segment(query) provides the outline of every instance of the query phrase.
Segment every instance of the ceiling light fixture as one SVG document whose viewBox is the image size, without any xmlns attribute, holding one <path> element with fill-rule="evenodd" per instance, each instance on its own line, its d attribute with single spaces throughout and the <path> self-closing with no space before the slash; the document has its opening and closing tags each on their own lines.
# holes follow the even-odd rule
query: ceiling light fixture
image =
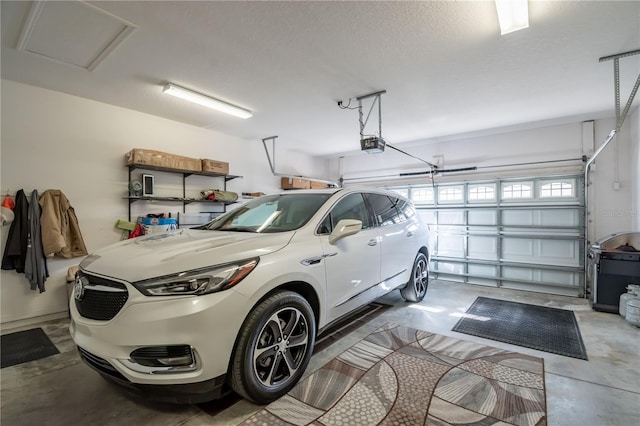
<svg viewBox="0 0 640 426">
<path fill-rule="evenodd" d="M 231 104 L 181 87 L 171 83 L 167 83 L 163 89 L 163 93 L 171 95 L 200 105 L 241 118 L 245 119 L 249 118 L 253 115 L 251 111 Z"/>
<path fill-rule="evenodd" d="M 499 22 L 501 30 L 501 35 L 503 35 L 529 27 L 528 10 L 528 0 L 495 0 Z"/>
</svg>

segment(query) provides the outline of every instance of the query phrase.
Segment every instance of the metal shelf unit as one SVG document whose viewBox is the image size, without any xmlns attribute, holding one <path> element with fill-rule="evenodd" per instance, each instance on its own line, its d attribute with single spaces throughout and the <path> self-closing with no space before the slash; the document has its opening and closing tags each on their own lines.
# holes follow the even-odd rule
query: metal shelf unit
<svg viewBox="0 0 640 426">
<path fill-rule="evenodd" d="M 231 202 L 190 198 L 186 197 L 186 181 L 187 177 L 194 175 L 223 179 L 224 184 L 222 189 L 226 191 L 226 186 L 227 182 L 238 178 L 242 178 L 242 176 L 217 173 L 177 169 L 149 165 L 137 164 L 127 165 L 128 171 L 128 182 L 132 182 L 132 172 L 135 170 L 146 170 L 155 171 L 178 174 L 182 175 L 182 197 L 166 197 L 140 196 L 130 195 L 124 198 L 128 200 L 128 220 L 131 221 L 131 204 L 137 201 L 155 202 L 153 201 L 174 202 L 182 203 L 182 211 L 185 212 L 185 205 L 192 203 L 197 203 L 220 204 L 224 205 L 226 211 L 226 205 L 236 203 Z"/>
</svg>

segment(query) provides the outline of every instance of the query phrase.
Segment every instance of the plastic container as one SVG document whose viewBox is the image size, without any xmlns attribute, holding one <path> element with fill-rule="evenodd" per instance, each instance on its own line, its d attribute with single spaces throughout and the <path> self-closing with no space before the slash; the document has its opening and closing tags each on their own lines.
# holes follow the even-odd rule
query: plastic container
<svg viewBox="0 0 640 426">
<path fill-rule="evenodd" d="M 626 306 L 626 313 L 625 320 L 636 327 L 640 327 L 640 298 L 632 298 L 627 301 Z"/>
<path fill-rule="evenodd" d="M 145 236 L 146 235 L 155 234 L 159 234 L 175 230 L 177 229 L 177 219 L 173 218 L 148 218 L 144 217 L 146 218 L 142 218 L 141 222 L 143 226 Z"/>
<path fill-rule="evenodd" d="M 628 293 L 624 293 L 620 296 L 619 307 L 619 314 L 624 318 L 626 314 L 626 305 L 628 300 L 635 298 L 640 297 L 640 285 L 635 285 L 631 284 L 626 287 Z"/>
</svg>

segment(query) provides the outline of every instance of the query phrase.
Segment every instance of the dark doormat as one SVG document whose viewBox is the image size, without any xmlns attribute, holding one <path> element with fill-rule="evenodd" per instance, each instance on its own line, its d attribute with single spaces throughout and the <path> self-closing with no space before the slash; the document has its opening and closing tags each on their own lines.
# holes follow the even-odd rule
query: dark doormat
<svg viewBox="0 0 640 426">
<path fill-rule="evenodd" d="M 7 367 L 47 357 L 60 353 L 56 347 L 41 328 L 27 330 L 8 334 L 0 336 L 0 348 L 1 368 Z"/>
<path fill-rule="evenodd" d="M 577 322 L 573 311 L 488 298 L 478 297 L 464 315 L 451 330 L 458 332 L 570 357 L 588 360 L 585 348 Z"/>
</svg>

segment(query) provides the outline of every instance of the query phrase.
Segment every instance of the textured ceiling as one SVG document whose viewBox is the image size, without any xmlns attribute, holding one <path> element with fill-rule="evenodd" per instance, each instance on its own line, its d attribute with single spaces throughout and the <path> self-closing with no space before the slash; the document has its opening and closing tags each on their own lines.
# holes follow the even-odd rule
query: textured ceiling
<svg viewBox="0 0 640 426">
<path fill-rule="evenodd" d="M 337 102 L 382 89 L 382 130 L 384 138 L 394 145 L 406 142 L 442 140 L 452 135 L 483 133 L 490 129 L 527 127 L 535 123 L 573 121 L 614 115 L 613 62 L 598 62 L 600 57 L 640 48 L 640 1 L 529 1 L 530 28 L 501 37 L 493 1 L 347 2 L 305 1 L 216 2 L 146 1 L 89 2 L 94 6 L 138 27 L 92 71 L 15 49 L 33 2 L 1 1 L 2 34 L 2 77 L 147 113 L 257 141 L 278 134 L 278 149 L 289 149 L 324 156 L 359 151 L 358 111 L 338 109 Z M 245 121 L 162 95 L 162 85 L 168 81 L 188 87 L 252 110 L 255 116 Z M 623 105 L 640 70 L 640 54 L 621 61 Z M 65 36 L 66 25 L 49 26 L 48 30 L 62 52 L 78 42 Z M 377 115 L 373 113 L 368 126 L 377 127 Z M 63 2 L 49 2 L 47 8 L 62 7 Z M 365 114 L 371 105 L 365 101 Z"/>
</svg>

